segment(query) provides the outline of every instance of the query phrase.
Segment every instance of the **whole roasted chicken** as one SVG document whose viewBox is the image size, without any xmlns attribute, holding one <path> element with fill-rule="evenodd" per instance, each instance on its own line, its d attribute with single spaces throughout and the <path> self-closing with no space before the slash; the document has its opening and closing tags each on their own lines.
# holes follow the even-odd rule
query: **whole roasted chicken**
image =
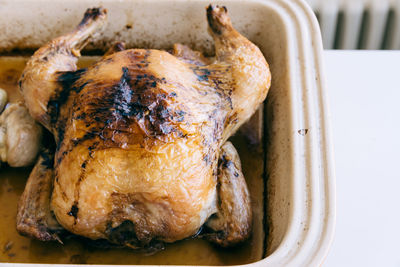
<svg viewBox="0 0 400 267">
<path fill-rule="evenodd" d="M 249 194 L 236 150 L 227 139 L 250 117 L 265 98 L 270 85 L 270 74 L 268 65 L 259 49 L 234 29 L 224 7 L 210 5 L 206 10 L 210 32 L 215 41 L 215 58 L 207 58 L 183 45 L 175 44 L 172 52 L 141 49 L 125 49 L 122 43 L 115 44 L 103 58 L 89 68 L 77 70 L 76 63 L 82 49 L 92 35 L 102 28 L 106 21 L 107 11 L 101 8 L 88 9 L 79 25 L 70 33 L 55 39 L 38 50 L 28 62 L 19 83 L 25 102 L 31 115 L 54 135 L 56 144 L 55 151 L 48 150 L 42 153 L 30 176 L 19 204 L 16 227 L 20 233 L 42 240 L 59 240 L 59 233 L 65 231 L 94 240 L 104 239 L 113 244 L 137 248 L 150 248 L 156 244 L 175 241 L 198 235 L 222 246 L 229 246 L 245 240 L 251 232 L 252 213 Z"/>
</svg>

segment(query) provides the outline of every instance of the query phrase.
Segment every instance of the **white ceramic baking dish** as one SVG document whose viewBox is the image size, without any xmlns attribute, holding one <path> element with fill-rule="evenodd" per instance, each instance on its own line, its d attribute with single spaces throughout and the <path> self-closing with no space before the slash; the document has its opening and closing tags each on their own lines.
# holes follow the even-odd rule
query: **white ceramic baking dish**
<svg viewBox="0 0 400 267">
<path fill-rule="evenodd" d="M 227 6 L 234 25 L 239 31 L 259 46 L 270 64 L 272 72 L 272 86 L 264 107 L 264 135 L 266 154 L 266 163 L 264 177 L 266 184 L 265 198 L 257 200 L 265 204 L 266 217 L 265 222 L 266 241 L 262 253 L 263 258 L 248 266 L 317 266 L 321 264 L 328 251 L 333 236 L 335 217 L 335 188 L 328 115 L 325 91 L 325 82 L 321 58 L 322 46 L 318 24 L 310 8 L 301 0 L 229 0 L 215 2 Z M 205 8 L 210 1 L 157 0 L 147 1 L 132 0 L 122 1 L 105 0 L 101 1 L 82 0 L 64 1 L 2 0 L 0 4 L 0 52 L 4 53 L 36 49 L 45 42 L 71 29 L 80 19 L 86 8 L 101 5 L 109 10 L 109 22 L 106 31 L 97 37 L 95 41 L 89 45 L 89 49 L 104 50 L 112 41 L 121 40 L 126 42 L 128 47 L 169 48 L 173 42 L 181 42 L 201 50 L 211 52 L 212 42 L 206 31 Z M 0 266 L 14 266 L 19 264 L 0 262 Z"/>
</svg>

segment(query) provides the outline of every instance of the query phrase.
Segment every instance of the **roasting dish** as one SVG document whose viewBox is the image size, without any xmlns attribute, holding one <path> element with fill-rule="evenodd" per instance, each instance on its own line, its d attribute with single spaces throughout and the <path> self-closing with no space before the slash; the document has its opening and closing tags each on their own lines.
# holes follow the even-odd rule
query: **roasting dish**
<svg viewBox="0 0 400 267">
<path fill-rule="evenodd" d="M 262 133 L 259 154 L 246 150 L 249 142 L 247 127 L 235 137 L 243 150 L 239 149 L 243 167 L 248 169 L 246 176 L 259 192 L 253 194 L 255 209 L 259 213 L 258 226 L 259 232 L 253 233 L 254 242 L 232 253 L 224 251 L 216 254 L 212 247 L 197 253 L 187 253 L 188 243 L 180 246 L 180 254 L 174 251 L 174 255 L 189 255 L 190 257 L 175 256 L 169 260 L 163 259 L 148 261 L 139 258 L 128 263 L 119 261 L 121 254 L 114 254 L 113 260 L 103 263 L 143 264 L 230 265 L 248 263 L 267 265 L 304 265 L 320 263 L 326 254 L 332 237 L 334 220 L 334 179 L 329 134 L 328 115 L 326 109 L 319 29 L 311 11 L 300 1 L 276 1 L 221 2 L 230 9 L 234 25 L 260 48 L 269 62 L 274 80 L 263 111 L 257 114 L 250 127 Z M 105 45 L 117 37 L 127 42 L 127 46 L 167 49 L 172 42 L 179 41 L 206 52 L 210 52 L 211 43 L 205 31 L 199 30 L 192 34 L 192 29 L 206 29 L 201 12 L 195 12 L 204 8 L 208 3 L 202 1 L 180 2 L 135 2 L 114 3 L 103 1 L 103 5 L 112 13 L 125 15 L 110 18 L 110 28 L 89 46 L 87 53 L 105 50 Z M 0 13 L 8 16 L 0 16 L 0 25 L 4 25 L 5 34 L 0 37 L 0 46 L 4 56 L 28 54 L 58 33 L 64 32 L 73 26 L 87 7 L 98 3 L 94 1 L 64 2 L 51 1 L 39 8 L 32 2 L 10 2 L 0 8 Z M 29 242 L 25 262 L 41 263 L 38 252 L 45 253 L 49 248 L 35 248 Z M 65 259 L 75 259 L 78 264 L 81 260 L 79 251 L 83 248 L 78 245 L 66 253 L 62 253 Z M 7 66 L 24 64 L 24 58 L 1 58 L 8 61 Z M 5 175 L 13 178 L 16 172 L 27 174 L 26 170 L 17 170 Z M 247 250 L 250 257 L 241 257 L 239 253 Z M 191 251 L 199 252 L 200 246 L 194 245 Z M 11 88 L 6 79 L 1 86 Z M 12 77 L 10 69 L 6 69 L 7 77 Z M 10 257 L 2 261 L 17 262 Z M 21 187 L 18 183 L 13 185 L 14 190 Z M 2 195 L 8 202 L 11 195 Z M 25 13 L 38 15 L 20 16 Z M 12 15 L 13 20 L 4 20 Z M 59 254 L 52 258 L 61 258 Z M 163 15 L 168 9 L 168 16 Z M 252 176 L 252 170 L 257 170 Z"/>
</svg>

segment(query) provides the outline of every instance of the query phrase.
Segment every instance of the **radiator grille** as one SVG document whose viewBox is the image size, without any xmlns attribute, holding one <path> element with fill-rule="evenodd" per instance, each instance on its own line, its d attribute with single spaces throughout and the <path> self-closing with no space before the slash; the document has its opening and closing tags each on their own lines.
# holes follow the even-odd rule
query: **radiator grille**
<svg viewBox="0 0 400 267">
<path fill-rule="evenodd" d="M 311 6 L 315 12 L 319 21 L 321 28 L 323 43 L 325 49 L 400 49 L 400 0 L 306 0 Z"/>
</svg>

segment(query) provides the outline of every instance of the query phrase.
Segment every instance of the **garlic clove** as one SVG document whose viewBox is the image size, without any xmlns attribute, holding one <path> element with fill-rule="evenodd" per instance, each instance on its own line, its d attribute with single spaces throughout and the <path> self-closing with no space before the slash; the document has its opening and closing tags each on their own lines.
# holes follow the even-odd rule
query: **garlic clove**
<svg viewBox="0 0 400 267">
<path fill-rule="evenodd" d="M 3 89 L 0 88 L 0 113 L 2 112 L 7 102 L 8 97 L 7 96 L 7 92 Z"/>
</svg>

